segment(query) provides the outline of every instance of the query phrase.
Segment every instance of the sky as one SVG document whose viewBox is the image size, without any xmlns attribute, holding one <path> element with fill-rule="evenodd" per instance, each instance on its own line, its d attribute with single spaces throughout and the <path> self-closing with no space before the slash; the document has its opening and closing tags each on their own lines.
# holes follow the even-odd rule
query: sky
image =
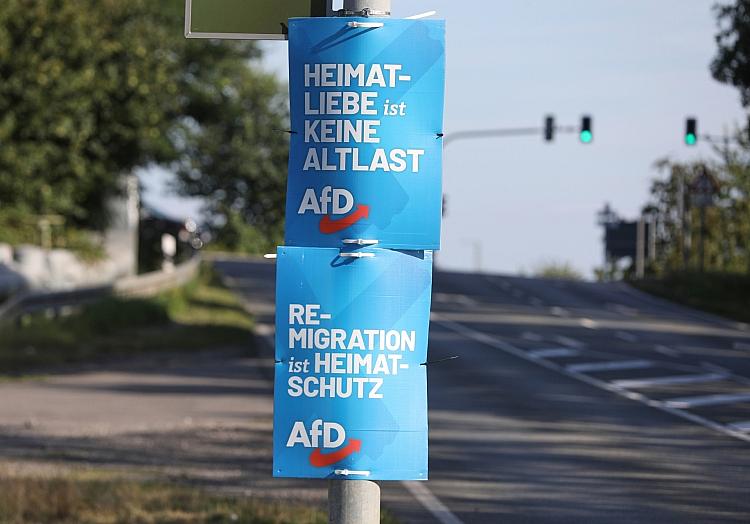
<svg viewBox="0 0 750 524">
<path fill-rule="evenodd" d="M 448 200 L 441 249 L 436 262 L 442 269 L 529 274 L 548 262 L 568 263 L 589 277 L 603 261 L 602 230 L 596 223 L 596 213 L 608 202 L 622 218 L 635 219 L 648 198 L 650 182 L 659 175 L 653 168 L 654 161 L 666 157 L 682 161 L 711 157 L 711 147 L 704 143 L 690 149 L 682 143 L 686 116 L 697 117 L 700 133 L 721 134 L 746 121 L 737 90 L 714 81 L 708 68 L 715 51 L 716 24 L 711 8 L 715 0 L 512 0 L 475 2 L 394 0 L 392 14 L 399 18 L 433 10 L 447 22 L 447 64 L 445 132 L 495 128 L 541 126 L 545 115 L 554 114 L 559 125 L 579 125 L 582 114 L 593 116 L 594 143 L 583 146 L 576 135 L 558 135 L 551 145 L 539 137 L 490 138 L 455 142 L 446 147 L 443 185 Z M 194 214 L 199 204 L 170 197 L 163 190 L 169 174 L 146 177 L 146 201 L 180 214 Z M 264 66 L 286 83 L 288 78 L 287 43 L 264 41 Z"/>
</svg>

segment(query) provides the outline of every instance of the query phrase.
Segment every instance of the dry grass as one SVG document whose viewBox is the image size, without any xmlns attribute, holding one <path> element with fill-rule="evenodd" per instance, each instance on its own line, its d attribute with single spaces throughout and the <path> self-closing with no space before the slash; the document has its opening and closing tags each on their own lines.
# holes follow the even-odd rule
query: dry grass
<svg viewBox="0 0 750 524">
<path fill-rule="evenodd" d="M 25 373 L 36 368 L 93 360 L 98 358 L 164 351 L 200 350 L 226 346 L 250 347 L 252 339 L 252 321 L 233 294 L 222 286 L 212 270 L 204 266 L 199 277 L 184 287 L 163 293 L 152 299 L 134 299 L 108 298 L 82 308 L 76 313 L 63 318 L 51 319 L 41 315 L 26 316 L 19 325 L 0 325 L 0 375 Z"/>
<path fill-rule="evenodd" d="M 90 473 L 48 478 L 10 477 L 0 479 L 0 523 L 7 524 L 36 523 L 117 524 L 124 523 L 151 524 L 236 523 L 261 524 L 314 524 L 327 522 L 325 513 L 318 508 L 213 494 L 194 488 L 151 482 L 134 482 Z"/>
</svg>

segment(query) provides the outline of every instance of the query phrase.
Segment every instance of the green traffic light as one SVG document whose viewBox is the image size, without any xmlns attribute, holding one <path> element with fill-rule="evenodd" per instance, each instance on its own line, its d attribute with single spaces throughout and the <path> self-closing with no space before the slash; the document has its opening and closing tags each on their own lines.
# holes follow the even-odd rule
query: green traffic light
<svg viewBox="0 0 750 524">
<path fill-rule="evenodd" d="M 591 143 L 593 139 L 593 135 L 591 131 L 585 130 L 580 132 L 580 139 L 582 143 L 586 144 Z"/>
<path fill-rule="evenodd" d="M 697 138 L 695 134 L 689 133 L 685 135 L 685 143 L 690 146 L 695 145 L 697 142 Z"/>
</svg>

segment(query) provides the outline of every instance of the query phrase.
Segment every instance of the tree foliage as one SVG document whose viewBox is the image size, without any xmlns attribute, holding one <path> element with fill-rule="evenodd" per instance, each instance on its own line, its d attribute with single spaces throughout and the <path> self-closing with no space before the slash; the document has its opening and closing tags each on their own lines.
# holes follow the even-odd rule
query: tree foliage
<svg viewBox="0 0 750 524">
<path fill-rule="evenodd" d="M 729 84 L 739 89 L 743 106 L 750 107 L 750 0 L 736 0 L 731 4 L 720 4 L 715 7 L 719 30 L 716 36 L 718 51 L 711 65 L 711 70 L 715 79 L 721 82 Z"/>
<path fill-rule="evenodd" d="M 288 149 L 288 139 L 284 131 L 288 125 L 288 105 L 286 96 L 282 95 L 275 77 L 247 66 L 240 56 L 227 55 L 222 49 L 224 44 L 202 40 L 188 43 L 186 68 L 189 72 L 180 90 L 186 94 L 185 117 L 177 142 L 180 146 L 179 161 L 175 164 L 181 194 L 205 198 L 208 210 L 224 230 L 220 231 L 220 239 L 228 248 L 239 248 L 234 239 L 242 235 L 240 222 L 274 240 L 279 240 L 283 226 Z M 195 83 L 194 77 L 205 79 L 202 83 Z"/>
<path fill-rule="evenodd" d="M 651 189 L 651 200 L 644 210 L 645 214 L 653 216 L 656 221 L 656 260 L 652 268 L 656 273 L 661 274 L 679 270 L 696 270 L 700 268 L 701 246 L 702 239 L 705 264 L 704 269 L 723 272 L 750 272 L 750 162 L 748 144 L 744 143 L 742 147 L 722 150 L 721 161 L 682 163 L 663 160 L 656 165 L 666 176 L 653 182 Z M 695 181 L 705 172 L 716 182 L 717 189 L 711 206 L 701 209 L 696 198 Z"/>
<path fill-rule="evenodd" d="M 287 111 L 278 83 L 269 75 L 258 71 L 251 61 L 261 56 L 255 44 L 248 42 L 186 41 L 183 35 L 183 0 L 5 0 L 0 3 L 0 213 L 10 208 L 29 215 L 58 214 L 77 226 L 100 227 L 106 219 L 104 205 L 107 196 L 117 191 L 119 175 L 156 163 L 180 171 L 183 193 L 208 197 L 210 210 L 220 214 L 230 208 L 269 230 L 279 227 L 278 203 L 283 197 L 283 168 L 286 158 L 287 138 L 271 129 L 283 129 Z"/>
</svg>

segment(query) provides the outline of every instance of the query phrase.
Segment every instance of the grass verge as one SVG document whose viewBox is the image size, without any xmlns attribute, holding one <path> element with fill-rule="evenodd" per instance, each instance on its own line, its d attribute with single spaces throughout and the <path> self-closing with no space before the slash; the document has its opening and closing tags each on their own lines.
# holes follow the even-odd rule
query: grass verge
<svg viewBox="0 0 750 524">
<path fill-rule="evenodd" d="M 0 523 L 9 524 L 25 523 L 96 524 L 134 523 L 143 524 L 241 523 L 262 524 L 327 523 L 326 514 L 318 508 L 208 493 L 200 489 L 155 482 L 139 482 L 103 477 L 99 474 L 78 474 L 65 477 L 47 478 L 28 478 L 18 477 L 0 478 Z"/>
<path fill-rule="evenodd" d="M 745 275 L 707 272 L 703 273 L 691 272 L 672 273 L 660 279 L 649 279 L 631 282 L 635 287 L 641 290 L 666 299 L 743 322 L 750 322 L 750 276 Z"/>
<path fill-rule="evenodd" d="M 222 286 L 215 271 L 204 265 L 196 279 L 184 286 L 149 299 L 108 298 L 83 307 L 71 315 L 55 319 L 47 318 L 42 314 L 26 316 L 16 325 L 0 325 L 0 374 L 19 374 L 35 368 L 80 362 L 105 357 L 123 356 L 160 351 L 180 351 L 205 349 L 213 347 L 250 344 L 251 340 L 252 321 L 233 294 Z"/>
</svg>

